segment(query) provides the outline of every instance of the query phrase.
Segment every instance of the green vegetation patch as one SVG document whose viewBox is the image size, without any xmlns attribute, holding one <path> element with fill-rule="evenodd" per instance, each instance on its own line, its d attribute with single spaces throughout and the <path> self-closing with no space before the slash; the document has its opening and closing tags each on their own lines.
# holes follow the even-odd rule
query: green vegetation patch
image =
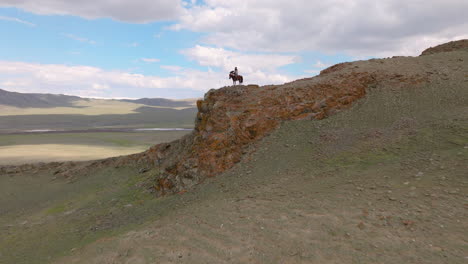
<svg viewBox="0 0 468 264">
<path fill-rule="evenodd" d="M 44 263 L 73 249 L 89 243 L 103 237 L 117 234 L 143 223 L 154 216 L 158 212 L 153 208 L 158 201 L 146 188 L 144 183 L 150 181 L 149 177 L 138 173 L 135 168 L 122 168 L 118 169 L 105 169 L 88 176 L 84 176 L 69 184 L 65 179 L 56 179 L 54 183 L 41 185 L 40 189 L 27 192 L 28 197 L 19 202 L 17 206 L 10 205 L 9 210 L 0 217 L 0 226 L 8 226 L 0 239 L 1 259 L 7 263 Z M 20 179 L 24 176 L 19 175 L 9 179 L 13 184 L 16 179 L 27 183 L 28 179 Z M 19 187 L 15 188 L 10 185 L 9 191 L 20 191 Z M 43 181 L 50 180 L 52 176 L 43 175 Z M 37 205 L 33 207 L 22 207 L 33 202 Z M 10 204 L 16 201 L 10 199 Z"/>
</svg>

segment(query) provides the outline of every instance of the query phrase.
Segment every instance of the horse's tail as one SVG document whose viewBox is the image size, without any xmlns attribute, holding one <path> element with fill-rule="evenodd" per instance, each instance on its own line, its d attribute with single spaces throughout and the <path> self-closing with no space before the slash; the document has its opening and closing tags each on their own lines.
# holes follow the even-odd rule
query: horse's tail
<svg viewBox="0 0 468 264">
<path fill-rule="evenodd" d="M 243 75 L 242 77 L 240 74 L 239 79 L 240 84 L 244 83 L 243 82 Z"/>
</svg>

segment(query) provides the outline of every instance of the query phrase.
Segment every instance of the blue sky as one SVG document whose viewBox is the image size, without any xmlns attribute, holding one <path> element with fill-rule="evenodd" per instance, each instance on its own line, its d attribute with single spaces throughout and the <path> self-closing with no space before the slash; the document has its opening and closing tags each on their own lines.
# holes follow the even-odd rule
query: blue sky
<svg viewBox="0 0 468 264">
<path fill-rule="evenodd" d="M 161 0 L 109 1 L 24 0 L 20 1 L 0 0 L 0 33 L 4 36 L 0 42 L 0 89 L 22 92 L 57 93 L 102 98 L 129 98 L 152 97 L 181 98 L 201 97 L 207 90 L 232 84 L 227 77 L 228 71 L 236 65 L 247 83 L 266 84 L 278 84 L 315 75 L 322 69 L 339 62 L 376 57 L 399 55 L 417 55 L 427 47 L 456 39 L 467 38 L 468 21 L 464 17 L 463 11 L 468 9 L 467 1 L 424 1 L 424 5 L 418 0 L 412 2 L 392 0 L 376 1 L 355 0 L 351 1 L 338 0 L 328 1 L 294 0 L 282 1 L 250 0 L 238 1 L 236 10 L 232 8 L 232 1 L 220 0 L 192 1 Z"/>
</svg>

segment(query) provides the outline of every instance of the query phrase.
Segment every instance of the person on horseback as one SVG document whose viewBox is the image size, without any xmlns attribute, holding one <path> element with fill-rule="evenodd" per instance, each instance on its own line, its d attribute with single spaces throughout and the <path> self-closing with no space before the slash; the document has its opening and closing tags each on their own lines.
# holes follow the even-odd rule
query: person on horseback
<svg viewBox="0 0 468 264">
<path fill-rule="evenodd" d="M 228 78 L 233 80 L 233 84 L 236 85 L 236 83 L 238 80 L 241 85 L 243 82 L 243 78 L 242 76 L 238 74 L 238 70 L 236 66 L 234 70 L 230 72 L 229 76 L 230 77 Z"/>
</svg>

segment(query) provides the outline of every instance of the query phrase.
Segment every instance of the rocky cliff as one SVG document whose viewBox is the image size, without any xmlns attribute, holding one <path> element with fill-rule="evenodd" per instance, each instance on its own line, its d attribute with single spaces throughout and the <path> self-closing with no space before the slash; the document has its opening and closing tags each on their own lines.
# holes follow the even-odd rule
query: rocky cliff
<svg viewBox="0 0 468 264">
<path fill-rule="evenodd" d="M 144 153 L 96 161 L 55 163 L 0 167 L 0 263 L 145 263 L 151 260 L 163 263 L 275 263 L 279 259 L 287 263 L 464 263 L 466 253 L 466 208 L 468 148 L 468 52 L 456 49 L 417 57 L 397 57 L 338 64 L 323 71 L 319 76 L 276 86 L 237 86 L 211 90 L 198 105 L 199 111 L 194 132 L 178 141 L 156 146 Z M 160 194 L 181 192 L 215 174 L 217 179 L 211 179 L 182 195 L 159 199 L 145 191 L 156 191 Z"/>
<path fill-rule="evenodd" d="M 197 101 L 198 111 L 195 126 L 195 131 L 190 135 L 176 142 L 155 146 L 147 152 L 147 156 L 150 160 L 159 161 L 164 169 L 160 176 L 158 188 L 163 191 L 181 191 L 199 182 L 205 178 L 214 176 L 228 169 L 241 160 L 242 156 L 251 151 L 250 144 L 260 139 L 279 126 L 282 121 L 287 120 L 310 119 L 321 119 L 342 109 L 350 106 L 352 102 L 364 96 L 368 86 L 374 82 L 373 75 L 358 73 L 354 73 L 343 77 L 343 81 L 335 82 L 331 80 L 322 82 L 315 82 L 307 79 L 281 86 L 270 86 L 260 87 L 253 85 L 246 86 L 228 87 L 209 91 L 203 100 Z"/>
<path fill-rule="evenodd" d="M 143 154 L 133 155 L 131 159 L 140 163 L 149 163 L 158 171 L 155 188 L 161 194 L 180 192 L 185 190 L 209 177 L 222 173 L 232 167 L 255 148 L 253 143 L 261 139 L 280 126 L 283 121 L 306 119 L 322 119 L 350 107 L 374 87 L 385 85 L 394 89 L 399 87 L 414 88 L 437 78 L 447 79 L 445 73 L 436 71 L 416 57 L 396 57 L 387 59 L 374 59 L 366 61 L 338 64 L 322 71 L 319 76 L 295 81 L 282 85 L 273 85 L 260 87 L 256 85 L 236 86 L 210 90 L 203 99 L 197 102 L 198 112 L 193 133 L 171 143 L 156 145 Z M 450 45 L 450 50 L 464 50 L 467 42 L 464 40 Z M 423 54 L 435 53 L 439 50 L 448 50 L 443 46 L 430 49 Z M 405 69 L 402 65 L 412 65 L 410 70 Z"/>
<path fill-rule="evenodd" d="M 247 155 L 255 150 L 255 143 L 280 126 L 282 122 L 290 120 L 319 120 L 348 108 L 364 97 L 376 87 L 384 87 L 390 91 L 397 89 L 413 89 L 430 82 L 444 83 L 450 81 L 451 71 L 447 67 L 441 68 L 432 62 L 442 59 L 456 72 L 466 68 L 466 63 L 458 56 L 446 56 L 441 52 L 460 51 L 467 51 L 468 39 L 441 45 L 424 51 L 422 55 L 432 55 L 439 56 L 397 57 L 337 64 L 322 71 L 319 76 L 304 79 L 281 85 L 272 85 L 260 87 L 256 85 L 236 86 L 210 90 L 203 99 L 197 102 L 198 112 L 195 122 L 195 128 L 192 133 L 178 140 L 154 146 L 146 152 L 129 156 L 93 162 L 89 165 L 72 166 L 57 164 L 58 174 L 72 175 L 84 170 L 90 171 L 99 167 L 136 164 L 145 171 L 151 170 L 155 177 L 154 190 L 161 195 L 184 191 L 210 177 L 215 176 L 231 168 Z M 28 166 L 5 168 L 3 170 L 27 170 Z"/>
<path fill-rule="evenodd" d="M 433 47 L 427 49 L 422 52 L 421 56 L 434 54 L 443 52 L 458 51 L 468 51 L 468 40 L 467 39 L 463 40 L 453 41 L 446 43 Z"/>
</svg>

